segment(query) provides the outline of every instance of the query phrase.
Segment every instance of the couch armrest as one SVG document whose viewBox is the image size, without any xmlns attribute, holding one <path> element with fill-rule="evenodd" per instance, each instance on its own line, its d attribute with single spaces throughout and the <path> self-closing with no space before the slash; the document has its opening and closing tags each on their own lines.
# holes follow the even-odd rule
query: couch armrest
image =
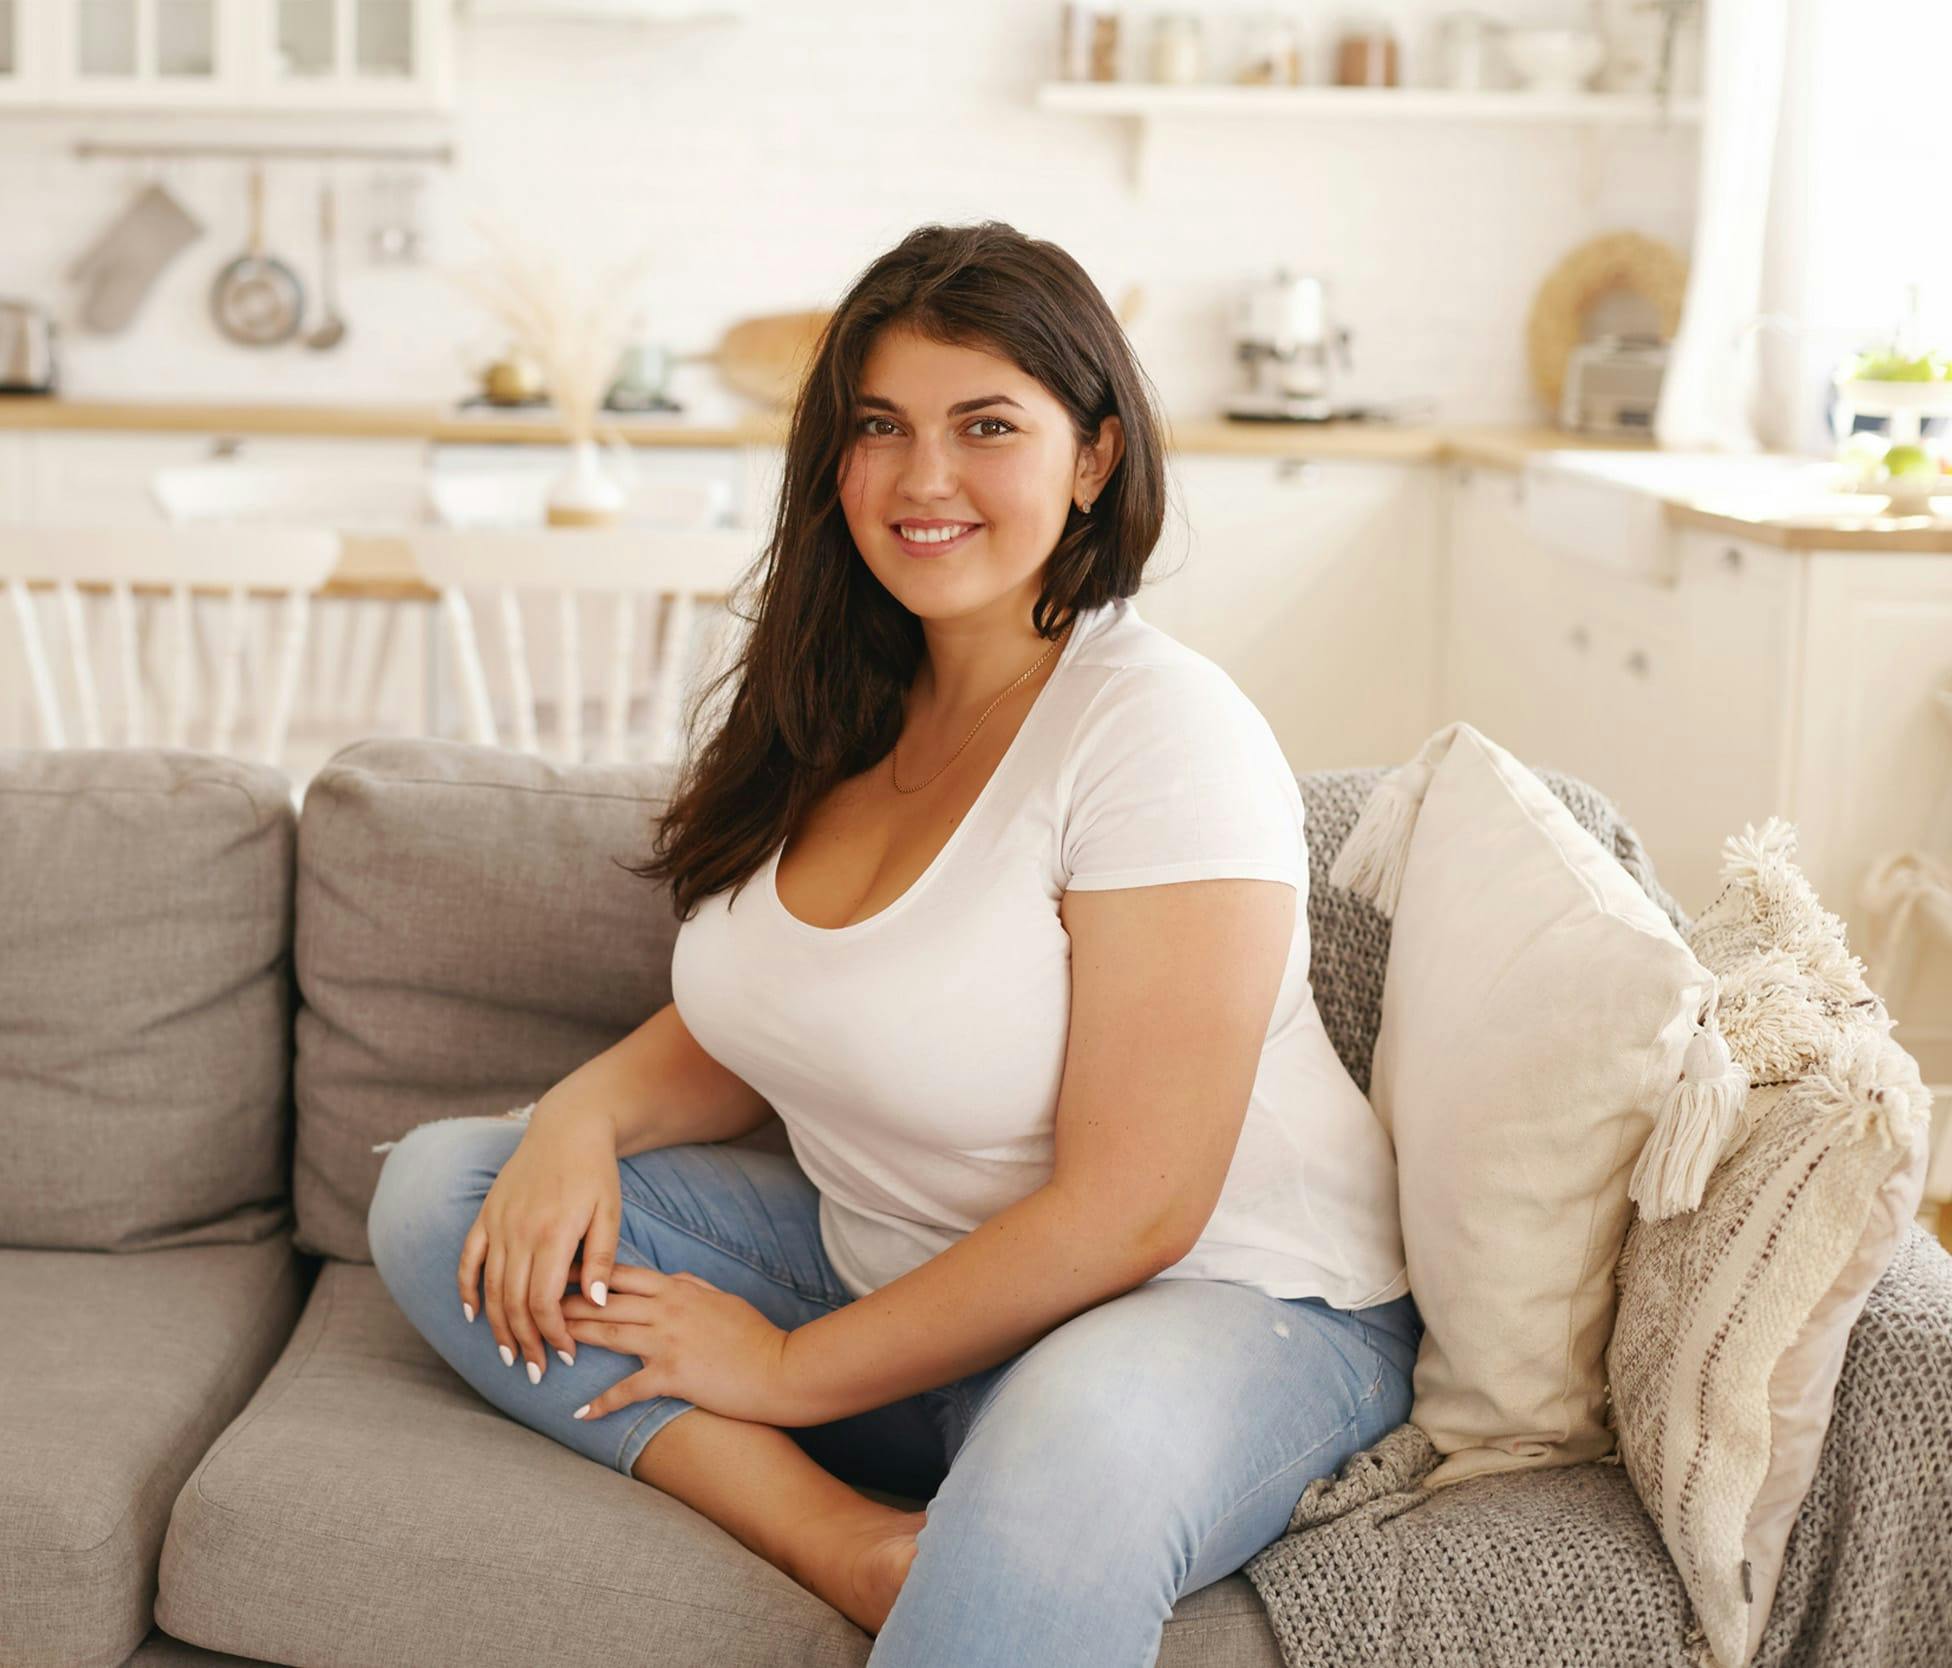
<svg viewBox="0 0 1952 1668">
<path fill-rule="evenodd" d="M 1805 1499 L 1786 1548 L 1783 1575 L 1755 1668 L 1805 1661 L 1926 1662 L 1943 1648 L 1945 1549 L 1952 1544 L 1952 1257 L 1923 1226 L 1913 1222 L 1852 1330 L 1815 1481 Z"/>
</svg>

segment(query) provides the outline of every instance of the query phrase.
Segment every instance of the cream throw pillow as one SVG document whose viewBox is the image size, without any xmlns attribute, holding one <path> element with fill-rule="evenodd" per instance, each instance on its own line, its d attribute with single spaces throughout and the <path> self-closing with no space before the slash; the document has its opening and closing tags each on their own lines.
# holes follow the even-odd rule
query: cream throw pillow
<svg viewBox="0 0 1952 1668">
<path fill-rule="evenodd" d="M 1608 1354 L 1612 1408 L 1625 1470 L 1661 1532 L 1696 1611 L 1693 1662 L 1743 1668 L 1758 1649 L 1779 1582 L 1790 1533 L 1816 1471 L 1850 1332 L 1920 1204 L 1929 1148 L 1930 1100 L 1912 1058 L 1888 1037 L 1892 1022 L 1846 947 L 1844 930 L 1792 863 L 1794 828 L 1774 817 L 1724 844 L 1723 891 L 1694 924 L 1689 942 L 1719 980 L 1719 1022 L 1729 1047 L 1755 1080 L 1740 1124 L 1696 1212 L 1633 1223 L 1621 1256 L 1619 1314 Z"/>
<path fill-rule="evenodd" d="M 1383 779 L 1331 870 L 1330 881 L 1371 898 L 1393 922 L 1369 1098 L 1394 1142 L 1409 1281 L 1426 1328 L 1414 1374 L 1412 1418 L 1445 1458 L 1424 1482 L 1430 1489 L 1490 1472 L 1579 1463 L 1611 1451 L 1602 1361 L 1615 1316 L 1615 1263 L 1629 1222 L 1628 1178 L 1664 1104 L 1681 1079 L 1683 1055 L 1711 1001 L 1714 982 L 1649 896 L 1523 763 L 1468 724 L 1440 728 L 1411 763 Z"/>
</svg>

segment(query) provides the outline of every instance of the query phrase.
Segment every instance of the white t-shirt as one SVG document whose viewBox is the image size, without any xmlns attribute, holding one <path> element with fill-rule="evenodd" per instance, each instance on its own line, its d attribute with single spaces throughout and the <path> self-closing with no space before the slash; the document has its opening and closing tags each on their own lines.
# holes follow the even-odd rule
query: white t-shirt
<svg viewBox="0 0 1952 1668">
<path fill-rule="evenodd" d="M 1340 1308 L 1374 1307 L 1408 1291 L 1392 1143 L 1327 1037 L 1310 987 L 1304 807 L 1292 772 L 1262 714 L 1218 665 L 1141 619 L 1130 598 L 1082 613 L 1002 761 L 934 861 L 896 902 L 852 926 L 816 928 L 786 911 L 774 883 L 779 847 L 728 908 L 729 889 L 704 900 L 676 937 L 671 985 L 682 1020 L 701 1046 L 776 1108 L 800 1166 L 819 1191 L 822 1245 L 845 1286 L 858 1298 L 914 1268 L 1049 1180 L 1070 1010 L 1070 941 L 1057 912 L 1063 892 L 1222 877 L 1273 878 L 1297 887 L 1294 936 L 1242 1130 L 1219 1203 L 1194 1249 L 1159 1276 L 1240 1282 L 1279 1297 L 1319 1295 Z"/>
</svg>

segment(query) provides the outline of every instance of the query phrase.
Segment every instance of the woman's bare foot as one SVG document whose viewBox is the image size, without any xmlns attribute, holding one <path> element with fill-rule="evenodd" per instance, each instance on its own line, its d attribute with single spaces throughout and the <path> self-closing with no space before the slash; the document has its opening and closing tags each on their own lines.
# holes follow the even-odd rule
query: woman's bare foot
<svg viewBox="0 0 1952 1668">
<path fill-rule="evenodd" d="M 926 1511 L 905 1512 L 869 1503 L 873 1509 L 830 1540 L 821 1581 L 811 1589 L 871 1635 L 878 1633 L 891 1610 L 918 1551 L 917 1536 L 926 1521 Z"/>
</svg>

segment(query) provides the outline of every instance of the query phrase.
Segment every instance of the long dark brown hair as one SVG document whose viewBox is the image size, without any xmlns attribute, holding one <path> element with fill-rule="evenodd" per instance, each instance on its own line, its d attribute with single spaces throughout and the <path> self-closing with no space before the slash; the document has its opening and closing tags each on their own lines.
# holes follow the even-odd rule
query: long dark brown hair
<svg viewBox="0 0 1952 1668">
<path fill-rule="evenodd" d="M 738 657 L 687 702 L 685 762 L 656 824 L 652 857 L 629 872 L 669 884 L 676 916 L 689 920 L 700 899 L 733 887 L 733 898 L 826 790 L 877 763 L 900 739 L 904 695 L 918 670 L 926 642 L 917 616 L 889 593 L 858 553 L 841 504 L 839 485 L 862 368 L 879 332 L 894 325 L 940 343 L 975 349 L 1011 361 L 1065 407 L 1080 447 L 1093 441 L 1107 415 L 1123 423 L 1123 453 L 1088 515 L 1073 506 L 1047 564 L 1031 622 L 1040 636 L 1054 640 L 1077 613 L 1134 593 L 1163 528 L 1167 494 L 1161 426 L 1151 387 L 1115 315 L 1079 263 L 1054 243 L 1028 238 L 1007 223 L 988 221 L 970 226 L 921 225 L 869 266 L 852 285 L 821 333 L 791 415 L 781 486 L 768 544 L 727 603 L 733 616 L 751 622 Z M 727 682 L 733 691 L 709 737 L 699 732 Z"/>
</svg>

